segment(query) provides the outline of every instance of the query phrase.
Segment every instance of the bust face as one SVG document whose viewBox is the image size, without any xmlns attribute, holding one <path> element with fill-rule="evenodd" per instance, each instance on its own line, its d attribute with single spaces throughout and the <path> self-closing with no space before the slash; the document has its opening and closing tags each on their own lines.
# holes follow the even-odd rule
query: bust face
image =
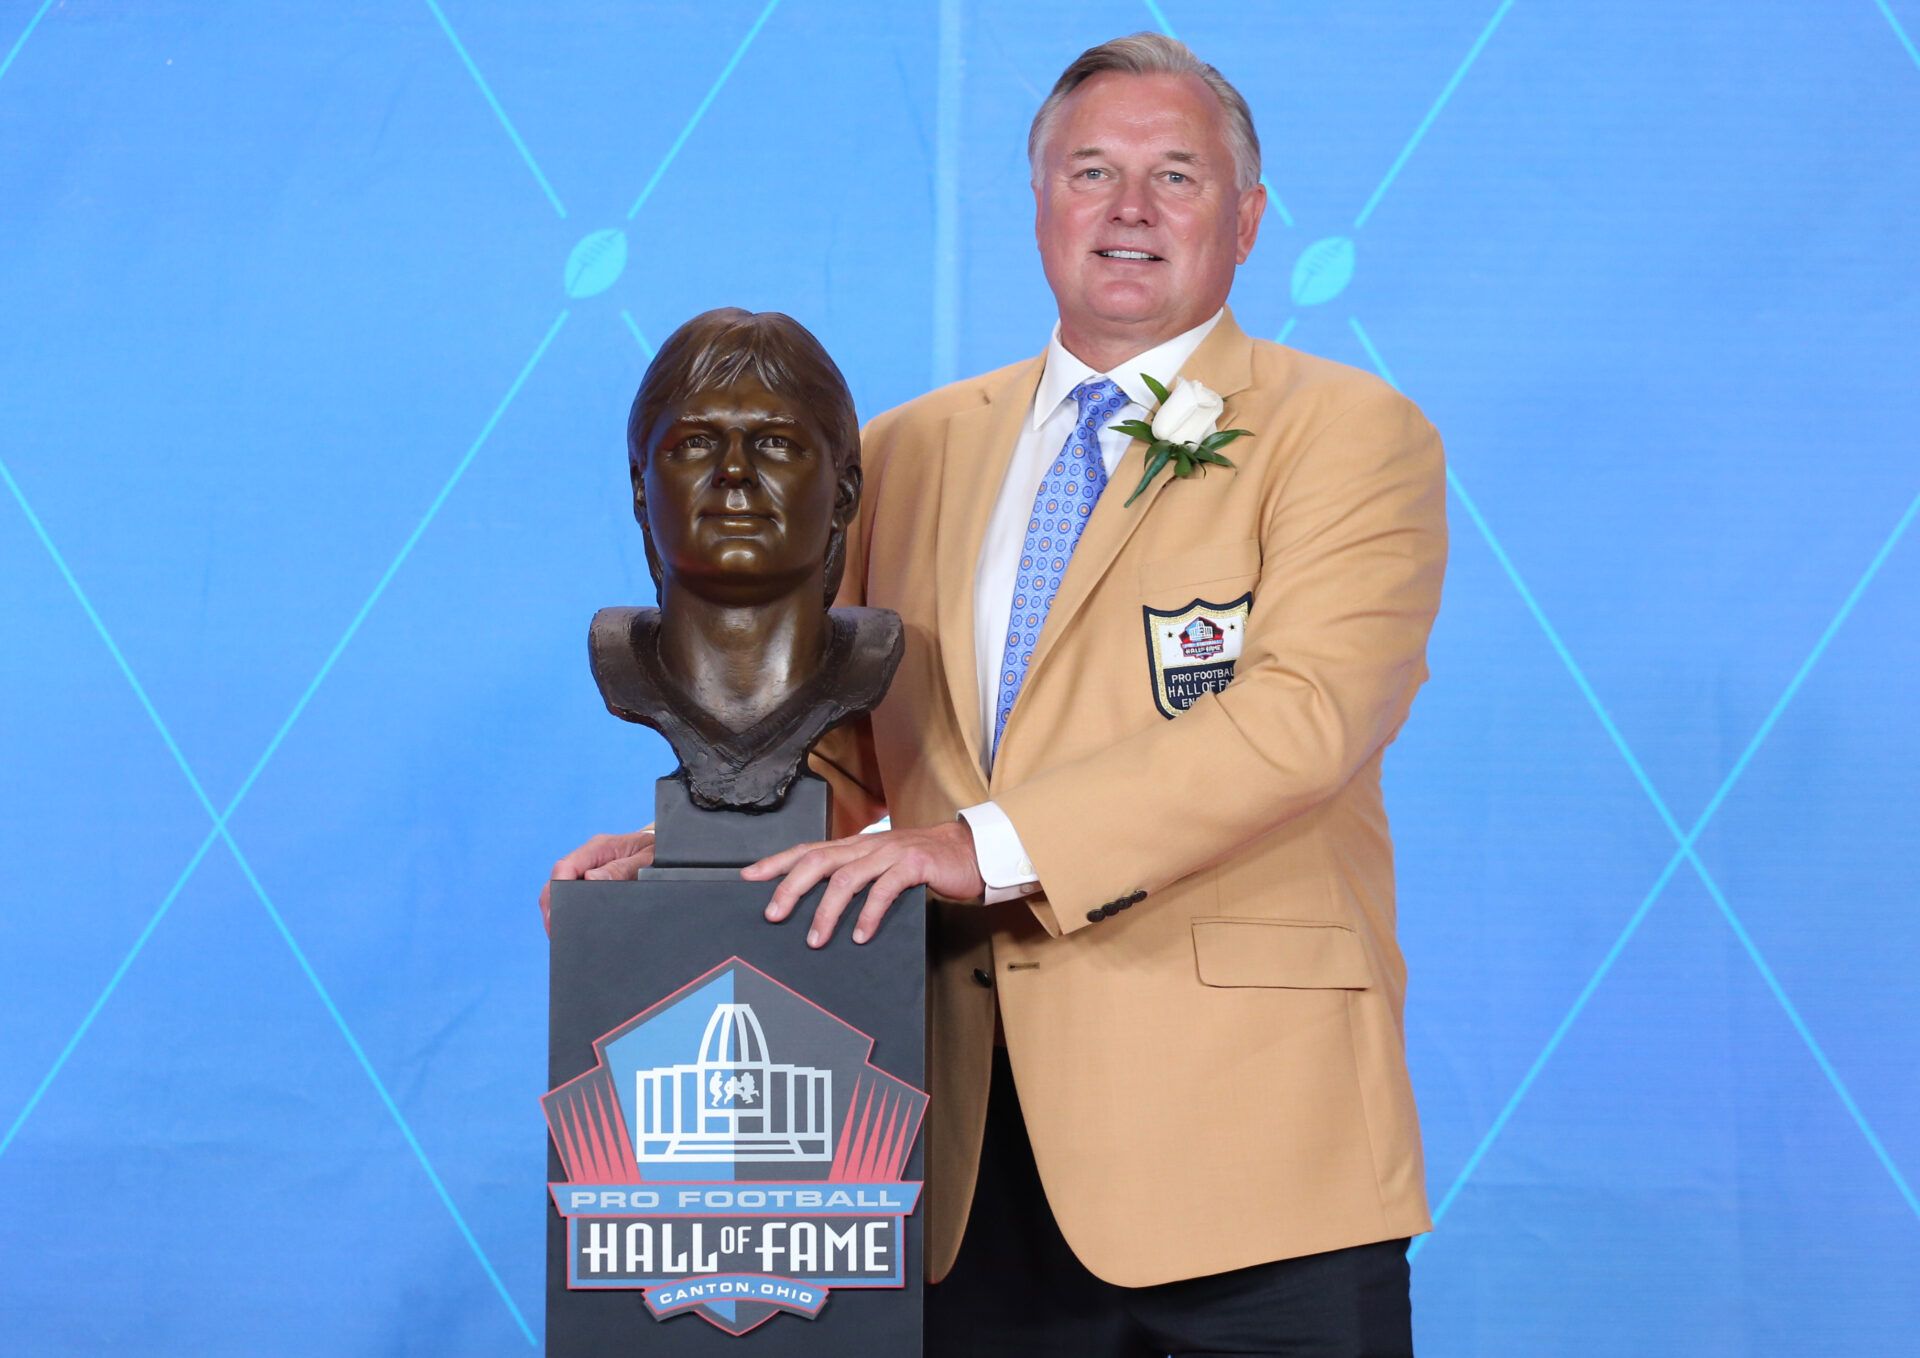
<svg viewBox="0 0 1920 1358">
<path fill-rule="evenodd" d="M 779 599 L 805 586 L 821 592 L 828 545 L 834 529 L 837 477 L 833 455 L 806 407 L 748 377 L 729 386 L 696 392 L 669 415 L 648 457 L 636 491 L 636 509 L 648 529 L 666 587 L 678 586 L 719 604 L 748 605 Z"/>
</svg>

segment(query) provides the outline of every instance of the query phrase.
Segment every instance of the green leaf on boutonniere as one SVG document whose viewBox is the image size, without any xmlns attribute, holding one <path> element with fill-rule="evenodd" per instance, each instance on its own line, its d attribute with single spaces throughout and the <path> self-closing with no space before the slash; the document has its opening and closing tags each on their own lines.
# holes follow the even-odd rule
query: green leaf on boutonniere
<svg viewBox="0 0 1920 1358">
<path fill-rule="evenodd" d="M 1109 428 L 1147 444 L 1144 472 L 1138 484 L 1122 506 L 1131 506 L 1170 463 L 1176 478 L 1185 479 L 1204 472 L 1210 464 L 1236 470 L 1235 464 L 1218 451 L 1221 447 L 1252 432 L 1244 429 L 1218 430 L 1197 442 L 1176 443 L 1154 437 L 1150 422 L 1135 419 L 1114 423 Z M 1169 398 L 1169 391 L 1150 374 L 1140 373 L 1142 378 L 1163 406 Z"/>
<path fill-rule="evenodd" d="M 1240 429 L 1231 429 L 1216 432 L 1200 442 L 1199 449 L 1203 452 L 1213 452 L 1240 437 L 1249 435 L 1251 431 Z"/>
<path fill-rule="evenodd" d="M 1170 444 L 1156 442 L 1152 446 L 1147 459 L 1143 476 L 1133 492 L 1123 504 L 1123 508 L 1128 507 L 1146 490 L 1153 480 L 1166 465 L 1174 452 Z"/>
</svg>

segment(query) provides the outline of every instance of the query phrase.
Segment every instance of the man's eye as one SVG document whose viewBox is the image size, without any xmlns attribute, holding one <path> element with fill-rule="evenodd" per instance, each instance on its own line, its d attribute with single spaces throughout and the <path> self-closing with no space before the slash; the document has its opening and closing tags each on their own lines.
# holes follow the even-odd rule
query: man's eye
<svg viewBox="0 0 1920 1358">
<path fill-rule="evenodd" d="M 793 455 L 797 450 L 797 445 L 787 437 L 776 435 L 766 435 L 756 440 L 756 447 L 764 451 L 786 456 Z"/>
<path fill-rule="evenodd" d="M 1107 176 L 1107 172 L 1103 169 L 1096 167 L 1090 167 L 1082 171 L 1082 177 L 1087 179 L 1104 178 Z"/>
<path fill-rule="evenodd" d="M 712 435 L 704 433 L 693 433 L 680 440 L 671 450 L 676 453 L 695 453 L 709 450 L 716 445 Z"/>
<path fill-rule="evenodd" d="M 1186 183 L 1190 181 L 1188 176 L 1181 172 L 1168 172 L 1166 177 L 1170 183 Z"/>
</svg>

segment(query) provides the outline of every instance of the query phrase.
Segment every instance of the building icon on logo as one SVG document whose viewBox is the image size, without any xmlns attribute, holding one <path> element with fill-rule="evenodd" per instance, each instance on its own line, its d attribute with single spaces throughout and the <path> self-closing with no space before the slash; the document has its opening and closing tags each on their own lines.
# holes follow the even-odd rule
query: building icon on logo
<svg viewBox="0 0 1920 1358">
<path fill-rule="evenodd" d="M 695 1062 L 635 1071 L 636 1159 L 639 1163 L 726 1160 L 737 1162 L 809 1162 L 833 1160 L 832 1071 L 771 1062 L 761 1024 L 749 1003 L 717 1003 L 706 1025 Z"/>
<path fill-rule="evenodd" d="M 1224 647 L 1223 632 L 1220 626 L 1204 615 L 1195 618 L 1180 632 L 1180 647 L 1184 656 L 1190 659 L 1208 659 L 1218 654 Z"/>
</svg>

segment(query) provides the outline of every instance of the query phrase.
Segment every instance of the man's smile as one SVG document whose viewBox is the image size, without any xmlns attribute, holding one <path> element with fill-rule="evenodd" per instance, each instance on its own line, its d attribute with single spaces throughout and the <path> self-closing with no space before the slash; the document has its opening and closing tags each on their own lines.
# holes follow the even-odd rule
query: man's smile
<svg viewBox="0 0 1920 1358">
<path fill-rule="evenodd" d="M 1094 252 L 1099 257 L 1116 260 L 1160 262 L 1165 262 L 1160 256 L 1138 249 L 1114 247 L 1099 249 Z"/>
</svg>

